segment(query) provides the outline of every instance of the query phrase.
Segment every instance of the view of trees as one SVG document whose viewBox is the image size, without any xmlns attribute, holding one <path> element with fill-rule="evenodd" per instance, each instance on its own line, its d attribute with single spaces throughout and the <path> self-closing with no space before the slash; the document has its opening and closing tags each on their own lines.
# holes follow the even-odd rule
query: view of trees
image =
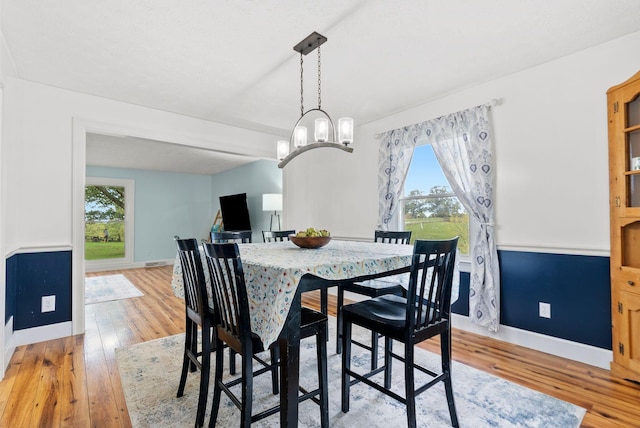
<svg viewBox="0 0 640 428">
<path fill-rule="evenodd" d="M 89 260 L 124 257 L 125 245 L 124 247 L 125 231 L 124 217 L 125 211 L 125 188 L 120 186 L 110 186 L 89 185 L 85 186 L 85 259 Z"/>
<path fill-rule="evenodd" d="M 463 215 L 464 213 L 461 205 L 453 193 L 445 186 L 433 186 L 430 190 L 429 194 L 419 190 L 414 190 L 410 191 L 405 204 L 405 216 L 415 219 L 420 218 L 449 218 Z"/>
</svg>

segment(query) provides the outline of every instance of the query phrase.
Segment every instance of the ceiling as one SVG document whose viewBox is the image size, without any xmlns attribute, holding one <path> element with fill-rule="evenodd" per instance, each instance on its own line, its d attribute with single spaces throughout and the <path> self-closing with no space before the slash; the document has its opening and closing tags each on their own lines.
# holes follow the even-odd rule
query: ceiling
<svg viewBox="0 0 640 428">
<path fill-rule="evenodd" d="M 299 57 L 292 47 L 315 30 L 329 38 L 322 48 L 322 106 L 335 118 L 347 115 L 353 117 L 357 126 L 475 85 L 495 79 L 640 30 L 640 2 L 636 0 L 603 1 L 599 0 L 401 0 L 253 0 L 85 0 L 81 1 L 1 0 L 2 32 L 19 77 L 35 82 L 286 137 L 300 113 Z M 211 174 L 255 159 L 212 153 L 207 162 L 199 162 L 204 153 L 148 140 L 93 136 L 88 137 L 88 163 L 102 165 L 174 170 Z M 316 52 L 305 57 L 305 108 L 316 107 Z"/>
</svg>

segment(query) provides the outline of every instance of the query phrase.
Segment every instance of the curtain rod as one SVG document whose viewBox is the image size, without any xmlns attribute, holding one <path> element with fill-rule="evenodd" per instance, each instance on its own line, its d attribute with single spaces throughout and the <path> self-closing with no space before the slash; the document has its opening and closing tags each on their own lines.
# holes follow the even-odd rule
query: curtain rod
<svg viewBox="0 0 640 428">
<path fill-rule="evenodd" d="M 499 98 L 495 98 L 487 102 L 474 107 L 483 106 L 485 106 L 490 109 L 492 107 L 500 105 L 502 101 L 503 100 Z M 401 128 L 397 128 L 392 130 L 385 131 L 381 133 L 376 134 L 374 138 L 379 139 L 383 136 L 382 135 L 388 133 L 386 132 L 391 132 L 400 130 L 409 127 L 413 126 L 418 124 L 413 124 L 411 125 L 405 126 Z M 438 117 L 441 117 L 445 115 L 442 115 Z M 423 122 L 419 122 L 421 123 L 425 122 L 424 120 Z M 429 119 L 427 120 L 431 120 L 433 119 Z"/>
</svg>

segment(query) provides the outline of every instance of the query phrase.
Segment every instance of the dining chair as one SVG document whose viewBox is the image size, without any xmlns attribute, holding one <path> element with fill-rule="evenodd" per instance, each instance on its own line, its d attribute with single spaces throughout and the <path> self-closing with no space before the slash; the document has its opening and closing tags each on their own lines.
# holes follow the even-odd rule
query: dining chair
<svg viewBox="0 0 640 428">
<path fill-rule="evenodd" d="M 215 232 L 211 232 L 211 243 L 226 243 L 230 242 L 247 243 L 252 243 L 252 233 L 251 229 L 246 231 L 229 231 Z"/>
<path fill-rule="evenodd" d="M 215 311 L 217 315 L 215 329 L 216 346 L 220 347 L 225 343 L 242 357 L 242 377 L 223 383 L 222 374 L 222 356 L 217 353 L 214 381 L 213 404 L 209 426 L 215 426 L 222 393 L 222 390 L 240 410 L 241 427 L 249 428 L 252 423 L 279 412 L 279 405 L 252 415 L 253 387 L 253 377 L 271 370 L 279 364 L 278 357 L 272 352 L 271 364 L 258 360 L 266 366 L 254 372 L 252 360 L 260 352 L 264 351 L 262 341 L 251 329 L 250 312 L 243 267 L 237 243 L 215 244 L 208 243 L 204 245 L 206 260 L 211 277 Z M 299 402 L 311 399 L 320 405 L 321 413 L 321 427 L 328 428 L 328 392 L 326 335 L 327 317 L 319 312 L 302 307 L 300 339 L 316 336 L 318 378 L 319 384 L 317 389 L 310 391 L 298 386 L 302 394 L 298 398 Z M 230 388 L 238 384 L 242 384 L 240 397 L 233 393 Z M 269 348 L 277 351 L 277 342 Z"/>
<path fill-rule="evenodd" d="M 209 383 L 211 352 L 215 350 L 215 343 L 212 348 L 211 336 L 213 325 L 213 316 L 209 308 L 202 262 L 196 239 L 180 239 L 177 235 L 173 237 L 177 245 L 180 262 L 182 269 L 184 296 L 186 316 L 185 341 L 181 374 L 178 390 L 177 397 L 183 397 L 188 371 L 200 370 L 200 382 L 196 421 L 196 426 L 201 427 L 204 422 Z M 199 326 L 201 334 L 201 351 L 198 350 L 198 330 Z"/>
<path fill-rule="evenodd" d="M 265 243 L 272 242 L 278 242 L 289 241 L 289 235 L 295 235 L 296 231 L 294 230 L 284 230 L 282 231 L 262 231 L 263 239 Z"/>
<path fill-rule="evenodd" d="M 348 283 L 338 288 L 336 308 L 337 318 L 337 330 L 336 353 L 340 354 L 342 345 L 341 336 L 342 327 L 341 310 L 344 304 L 344 292 L 347 291 L 374 298 L 384 295 L 391 294 L 404 296 L 407 290 L 399 283 L 390 279 L 380 278 L 360 282 Z M 409 244 L 412 233 L 411 231 L 391 231 L 375 230 L 374 235 L 374 241 L 379 243 L 400 244 Z M 371 351 L 371 370 L 376 369 L 378 362 L 378 334 L 371 333 L 371 346 L 358 342 L 353 342 L 360 346 Z"/>
<path fill-rule="evenodd" d="M 350 386 L 361 382 L 397 400 L 406 405 L 408 427 L 416 428 L 416 416 L 415 397 L 437 383 L 443 382 L 451 420 L 454 427 L 459 426 L 455 407 L 451 377 L 451 338 L 450 307 L 453 275 L 458 237 L 449 240 L 433 241 L 417 240 L 414 244 L 408 291 L 405 297 L 394 295 L 387 295 L 344 306 L 342 310 L 343 322 L 342 339 L 343 343 L 342 368 L 342 412 L 349 412 Z M 356 372 L 351 369 L 351 349 L 353 324 L 381 334 L 385 337 L 385 347 L 384 366 L 365 374 Z M 436 373 L 415 363 L 414 358 L 414 345 L 437 335 L 440 337 L 442 373 Z M 405 397 L 391 391 L 391 377 L 392 362 L 394 358 L 404 363 L 405 385 Z M 434 379 L 416 389 L 414 374 L 416 369 Z M 389 339 L 404 343 L 404 357 L 392 352 Z M 384 386 L 372 380 L 371 376 L 380 372 L 384 369 Z"/>
</svg>

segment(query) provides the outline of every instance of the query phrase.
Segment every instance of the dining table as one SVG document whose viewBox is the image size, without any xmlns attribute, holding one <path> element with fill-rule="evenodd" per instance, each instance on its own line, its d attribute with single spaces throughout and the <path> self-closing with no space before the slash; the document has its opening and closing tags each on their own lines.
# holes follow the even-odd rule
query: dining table
<svg viewBox="0 0 640 428">
<path fill-rule="evenodd" d="M 333 239 L 326 246 L 314 249 L 300 248 L 291 242 L 255 243 L 238 244 L 246 282 L 252 330 L 260 339 L 266 349 L 277 340 L 281 358 L 280 427 L 298 427 L 298 393 L 299 377 L 301 296 L 303 292 L 325 289 L 347 283 L 387 276 L 405 274 L 410 270 L 413 250 L 413 245 L 380 243 Z M 184 297 L 181 268 L 178 257 L 174 266 L 172 285 L 175 295 Z M 210 288 L 208 273 L 205 266 L 205 277 Z M 213 307 L 211 299 L 209 305 Z"/>
</svg>

